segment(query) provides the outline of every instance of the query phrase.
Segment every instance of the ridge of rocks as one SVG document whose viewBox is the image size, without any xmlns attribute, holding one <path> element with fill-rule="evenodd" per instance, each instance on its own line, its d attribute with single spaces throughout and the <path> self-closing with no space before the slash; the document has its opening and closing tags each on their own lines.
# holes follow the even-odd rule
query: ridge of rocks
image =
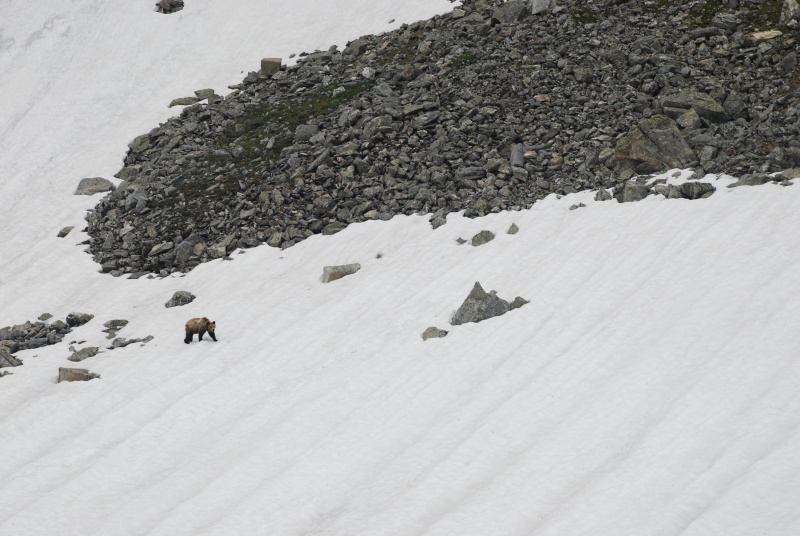
<svg viewBox="0 0 800 536">
<path fill-rule="evenodd" d="M 208 89 L 196 91 L 196 103 L 133 142 L 118 177 L 124 181 L 87 215 L 90 249 L 103 271 L 116 276 L 188 271 L 201 263 L 262 243 L 286 248 L 316 233 L 331 234 L 354 222 L 423 212 L 440 224 L 447 213 L 463 210 L 468 217 L 526 208 L 547 195 L 622 187 L 633 175 L 666 170 L 675 165 L 696 168 L 698 179 L 706 173 L 761 174 L 800 166 L 800 95 L 796 53 L 798 22 L 790 18 L 775 32 L 755 31 L 778 28 L 781 2 L 742 3 L 733 2 L 586 1 L 540 2 L 542 11 L 534 14 L 529 1 L 468 0 L 452 12 L 378 35 L 362 36 L 344 48 L 303 54 L 296 65 L 276 70 L 271 59 L 263 72 L 250 72 L 225 98 Z"/>
</svg>

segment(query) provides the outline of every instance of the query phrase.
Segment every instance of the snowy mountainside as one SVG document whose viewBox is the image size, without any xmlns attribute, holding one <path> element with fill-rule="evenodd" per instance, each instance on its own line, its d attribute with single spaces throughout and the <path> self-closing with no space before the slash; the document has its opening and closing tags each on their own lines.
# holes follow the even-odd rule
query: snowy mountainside
<svg viewBox="0 0 800 536">
<path fill-rule="evenodd" d="M 152 13 L 149 1 L 117 6 L 88 0 L 38 8 L 0 3 L 3 20 L 18 21 L 2 31 L 0 63 L 19 76 L 2 78 L 0 86 L 21 96 L 0 118 L 5 149 L 0 157 L 2 198 L 8 199 L 0 274 L 1 326 L 79 310 L 96 316 L 53 346 L 18 353 L 25 363 L 0 381 L 0 535 L 460 534 L 793 535 L 800 531 L 800 434 L 797 279 L 791 270 L 800 262 L 798 186 L 727 187 L 734 178 L 708 176 L 718 191 L 706 200 L 671 200 L 653 195 L 637 203 L 595 202 L 591 192 L 546 198 L 528 210 L 470 219 L 454 213 L 435 231 L 423 215 L 356 224 L 333 236 L 314 236 L 286 250 L 262 246 L 202 265 L 184 276 L 130 280 L 102 275 L 83 249 L 82 216 L 93 201 L 71 196 L 80 176 L 112 176 L 130 139 L 170 113 L 162 107 L 173 97 L 204 86 L 222 87 L 259 57 L 277 51 L 284 35 L 295 35 L 298 52 L 377 30 L 394 16 L 397 24 L 451 8 L 448 2 L 332 2 L 327 22 L 303 35 L 315 3 L 240 2 L 238 12 L 225 3 L 197 0 L 173 16 Z M 451 326 L 448 321 L 476 281 L 507 299 L 520 295 L 531 303 L 485 322 Z M 71 366 L 68 347 L 99 346 L 103 352 L 78 364 L 102 376 L 89 382 L 56 383 L 57 368 Z M 183 324 L 196 315 L 217 320 L 217 342 L 183 344 Z M 155 339 L 111 351 L 101 324 L 119 318 L 130 320 L 119 335 Z M 154 41 L 167 26 L 183 33 L 171 71 Z M 358 262 L 362 270 L 336 282 L 321 284 L 322 266 Z M 252 13 L 275 14 L 283 33 L 265 37 Z M 163 307 L 176 290 L 189 290 L 198 297 L 190 305 Z M 486 229 L 497 238 L 480 247 L 456 243 Z M 420 335 L 429 325 L 450 331 L 446 337 L 423 342 Z M 205 58 L 193 58 L 213 34 L 220 40 Z M 672 171 L 662 177 L 679 184 L 690 172 Z M 78 227 L 63 240 L 54 235 L 64 224 Z M 119 32 L 123 13 L 138 32 Z M 59 75 L 56 64 L 85 57 Z M 103 78 L 96 71 L 104 65 L 118 76 Z M 243 40 L 245 28 L 265 41 Z M 115 69 L 127 61 L 146 70 Z M 47 70 L 60 84 L 43 83 Z M 87 79 L 108 80 L 94 90 Z"/>
</svg>

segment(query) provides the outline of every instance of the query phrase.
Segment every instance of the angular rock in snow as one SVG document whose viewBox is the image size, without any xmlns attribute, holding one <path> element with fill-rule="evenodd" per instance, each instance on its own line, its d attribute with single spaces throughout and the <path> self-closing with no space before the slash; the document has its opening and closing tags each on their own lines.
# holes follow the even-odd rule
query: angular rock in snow
<svg viewBox="0 0 800 536">
<path fill-rule="evenodd" d="M 681 192 L 685 198 L 693 200 L 702 198 L 706 198 L 713 194 L 717 189 L 709 183 L 692 181 L 680 185 Z"/>
<path fill-rule="evenodd" d="M 606 189 L 602 188 L 597 191 L 597 192 L 594 198 L 595 201 L 605 201 L 613 199 L 613 197 Z"/>
<path fill-rule="evenodd" d="M 445 337 L 448 333 L 448 331 L 439 329 L 434 326 L 430 326 L 421 334 L 423 341 L 427 340 L 431 338 L 441 338 Z"/>
<path fill-rule="evenodd" d="M 513 222 L 507 231 L 507 234 L 514 235 L 518 233 L 519 231 L 519 227 L 514 223 Z"/>
<path fill-rule="evenodd" d="M 140 338 L 126 339 L 121 337 L 113 340 L 111 346 L 107 348 L 111 350 L 115 349 L 125 347 L 131 344 L 138 343 L 148 343 L 155 338 L 151 335 L 144 338 Z"/>
<path fill-rule="evenodd" d="M 22 365 L 22 361 L 17 358 L 13 356 L 6 346 L 0 346 L 0 368 L 14 367 Z"/>
<path fill-rule="evenodd" d="M 66 237 L 71 231 L 74 227 L 75 226 L 68 226 L 61 229 L 58 234 L 57 237 L 62 238 Z"/>
<path fill-rule="evenodd" d="M 495 238 L 495 234 L 487 230 L 483 230 L 478 233 L 472 237 L 471 242 L 470 242 L 472 246 L 479 246 L 485 244 L 489 242 Z"/>
<path fill-rule="evenodd" d="M 651 192 L 648 186 L 643 184 L 640 184 L 634 181 L 627 181 L 621 189 L 617 189 L 615 196 L 620 203 L 640 201 L 649 195 Z"/>
<path fill-rule="evenodd" d="M 78 381 L 88 381 L 96 378 L 100 378 L 99 374 L 92 373 L 85 369 L 59 367 L 58 383 L 65 381 L 69 382 Z"/>
<path fill-rule="evenodd" d="M 726 187 L 731 188 L 742 186 L 756 186 L 765 184 L 773 180 L 769 175 L 759 174 L 749 174 L 743 176 L 735 183 L 731 184 Z"/>
<path fill-rule="evenodd" d="M 191 302 L 197 297 L 190 292 L 186 291 L 176 291 L 168 302 L 164 303 L 166 308 L 170 308 L 185 305 Z"/>
<path fill-rule="evenodd" d="M 89 322 L 95 315 L 85 313 L 73 312 L 68 314 L 66 318 L 66 322 L 70 327 L 74 327 L 81 326 Z"/>
<path fill-rule="evenodd" d="M 78 362 L 91 357 L 95 356 L 99 351 L 99 347 L 87 347 L 73 353 L 68 359 L 69 361 Z"/>
<path fill-rule="evenodd" d="M 85 178 L 81 180 L 75 192 L 75 195 L 92 195 L 99 193 L 111 191 L 115 188 L 112 182 L 107 179 L 100 177 L 94 177 L 90 178 Z"/>
<path fill-rule="evenodd" d="M 470 293 L 456 312 L 451 321 L 451 325 L 458 325 L 470 322 L 479 322 L 486 319 L 502 315 L 509 311 L 513 308 L 517 308 L 529 302 L 520 297 L 515 298 L 513 305 L 497 296 L 495 291 L 486 292 L 477 281 Z"/>
<path fill-rule="evenodd" d="M 331 282 L 342 278 L 348 275 L 352 275 L 361 269 L 361 265 L 357 263 L 352 263 L 354 264 L 330 266 L 325 266 L 323 269 L 322 282 L 325 283 Z"/>
</svg>

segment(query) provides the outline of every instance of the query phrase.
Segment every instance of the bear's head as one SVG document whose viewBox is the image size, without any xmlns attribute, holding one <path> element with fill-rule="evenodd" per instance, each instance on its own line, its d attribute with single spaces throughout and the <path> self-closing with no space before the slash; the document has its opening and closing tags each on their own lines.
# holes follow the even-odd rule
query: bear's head
<svg viewBox="0 0 800 536">
<path fill-rule="evenodd" d="M 209 319 L 206 324 L 206 330 L 210 333 L 215 333 L 215 328 L 216 324 L 215 321 L 210 321 Z"/>
</svg>

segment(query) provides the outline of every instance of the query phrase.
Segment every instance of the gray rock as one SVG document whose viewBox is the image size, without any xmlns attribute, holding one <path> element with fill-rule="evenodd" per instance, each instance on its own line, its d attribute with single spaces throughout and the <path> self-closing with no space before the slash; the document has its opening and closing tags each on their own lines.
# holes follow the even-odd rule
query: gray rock
<svg viewBox="0 0 800 536">
<path fill-rule="evenodd" d="M 351 54 L 357 56 L 357 57 L 363 55 L 367 50 L 369 45 L 366 40 L 356 39 L 348 44 L 344 52 L 347 54 Z"/>
<path fill-rule="evenodd" d="M 261 61 L 261 65 L 260 74 L 263 76 L 272 76 L 277 73 L 281 70 L 282 58 L 263 58 Z"/>
<path fill-rule="evenodd" d="M 606 189 L 602 188 L 597 191 L 597 192 L 594 198 L 595 201 L 607 201 L 613 199 L 613 197 Z"/>
<path fill-rule="evenodd" d="M 74 227 L 75 226 L 69 226 L 62 228 L 59 232 L 57 236 L 59 238 L 63 238 L 67 236 L 71 231 Z"/>
<path fill-rule="evenodd" d="M 681 192 L 685 198 L 693 200 L 702 198 L 706 198 L 713 194 L 717 189 L 709 183 L 692 181 L 681 184 L 680 187 Z"/>
<path fill-rule="evenodd" d="M 115 188 L 112 182 L 107 179 L 99 177 L 95 177 L 91 178 L 85 178 L 81 180 L 75 192 L 75 195 L 92 195 L 105 192 L 113 191 Z"/>
<path fill-rule="evenodd" d="M 337 233 L 341 231 L 347 227 L 347 225 L 343 223 L 339 222 L 332 222 L 324 227 L 322 231 L 322 235 L 332 235 Z"/>
<path fill-rule="evenodd" d="M 200 99 L 193 97 L 183 97 L 181 98 L 177 98 L 172 100 L 168 106 L 169 107 L 192 105 L 197 103 Z"/>
<path fill-rule="evenodd" d="M 78 362 L 91 357 L 95 356 L 99 351 L 99 347 L 86 347 L 82 349 L 73 353 L 68 359 L 69 361 Z"/>
<path fill-rule="evenodd" d="M 508 302 L 499 298 L 494 290 L 487 294 L 477 281 L 473 288 L 465 300 L 456 312 L 451 321 L 451 325 L 459 325 L 470 322 L 479 322 L 491 318 L 502 315 L 511 310 L 511 304 Z M 517 308 L 528 302 L 523 299 L 518 297 L 515 301 Z"/>
<path fill-rule="evenodd" d="M 615 151 L 615 170 L 619 175 L 628 168 L 636 173 L 652 173 L 674 168 L 687 167 L 692 161 L 696 160 L 696 156 L 679 132 L 676 123 L 664 115 L 657 115 L 642 122 L 618 142 Z"/>
<path fill-rule="evenodd" d="M 310 140 L 313 136 L 319 133 L 319 128 L 317 125 L 309 124 L 304 124 L 297 127 L 295 131 L 295 139 L 298 141 L 306 141 Z"/>
<path fill-rule="evenodd" d="M 168 302 L 164 303 L 166 308 L 171 308 L 173 307 L 182 306 L 190 303 L 197 297 L 190 292 L 186 291 L 176 291 L 173 295 Z"/>
<path fill-rule="evenodd" d="M 66 381 L 66 382 L 81 381 L 88 381 L 96 378 L 100 378 L 99 374 L 91 373 L 87 369 L 73 368 L 66 368 L 62 367 L 59 368 L 58 383 Z"/>
<path fill-rule="evenodd" d="M 800 6 L 796 0 L 784 0 L 781 12 L 780 19 L 780 24 L 787 24 L 793 20 L 800 20 Z"/>
<path fill-rule="evenodd" d="M 214 97 L 215 93 L 213 89 L 207 88 L 209 89 L 205 89 L 197 90 L 194 92 L 197 99 L 202 100 L 211 99 Z"/>
<path fill-rule="evenodd" d="M 735 183 L 728 185 L 728 188 L 732 188 L 742 186 L 756 186 L 765 184 L 772 181 L 772 179 L 770 176 L 761 174 L 749 174 L 743 176 Z"/>
<path fill-rule="evenodd" d="M 328 283 L 340 279 L 346 276 L 354 274 L 361 269 L 361 264 L 356 263 L 346 265 L 326 266 L 323 268 L 322 283 Z"/>
<path fill-rule="evenodd" d="M 439 329 L 434 326 L 430 326 L 421 334 L 423 341 L 425 341 L 431 338 L 441 338 L 445 337 L 448 333 L 448 331 Z"/>
<path fill-rule="evenodd" d="M 546 12 L 551 12 L 555 9 L 556 5 L 556 0 L 530 0 L 530 12 L 533 14 L 538 14 Z"/>
<path fill-rule="evenodd" d="M 514 223 L 513 222 L 507 231 L 507 234 L 514 235 L 518 233 L 519 231 L 519 227 Z"/>
<path fill-rule="evenodd" d="M 617 199 L 620 203 L 633 202 L 639 201 L 648 196 L 651 192 L 647 185 L 641 184 L 634 181 L 627 181 L 621 189 L 618 188 Z"/>
<path fill-rule="evenodd" d="M 38 318 L 38 320 L 42 321 L 46 321 L 52 318 L 53 316 L 52 314 L 48 313 L 42 313 Z"/>
<path fill-rule="evenodd" d="M 683 91 L 678 93 L 665 97 L 663 104 L 665 108 L 672 108 L 680 110 L 694 109 L 698 116 L 713 123 L 722 123 L 730 120 L 730 118 L 721 105 L 708 95 L 697 91 Z"/>
<path fill-rule="evenodd" d="M 530 13 L 529 5 L 528 4 L 529 0 L 509 0 L 495 10 L 492 16 L 492 20 L 505 24 L 515 22 L 521 19 Z"/>
<path fill-rule="evenodd" d="M 658 184 L 653 187 L 655 193 L 662 195 L 668 199 L 683 199 L 684 197 L 681 187 L 679 186 L 668 184 Z"/>
<path fill-rule="evenodd" d="M 76 327 L 81 326 L 87 323 L 95 316 L 91 314 L 82 313 L 78 312 L 72 312 L 67 315 L 66 320 L 67 325 L 71 327 Z"/>
<path fill-rule="evenodd" d="M 593 74 L 592 70 L 587 68 L 581 67 L 576 67 L 573 71 L 573 75 L 578 82 L 590 84 L 593 80 Z"/>
<path fill-rule="evenodd" d="M 12 355 L 10 351 L 4 346 L 0 346 L 0 368 L 14 367 L 22 365 L 22 361 Z"/>
<path fill-rule="evenodd" d="M 470 242 L 472 246 L 479 246 L 485 244 L 489 242 L 495 238 L 495 234 L 487 230 L 483 230 L 478 233 L 472 237 L 471 242 Z"/>
</svg>

